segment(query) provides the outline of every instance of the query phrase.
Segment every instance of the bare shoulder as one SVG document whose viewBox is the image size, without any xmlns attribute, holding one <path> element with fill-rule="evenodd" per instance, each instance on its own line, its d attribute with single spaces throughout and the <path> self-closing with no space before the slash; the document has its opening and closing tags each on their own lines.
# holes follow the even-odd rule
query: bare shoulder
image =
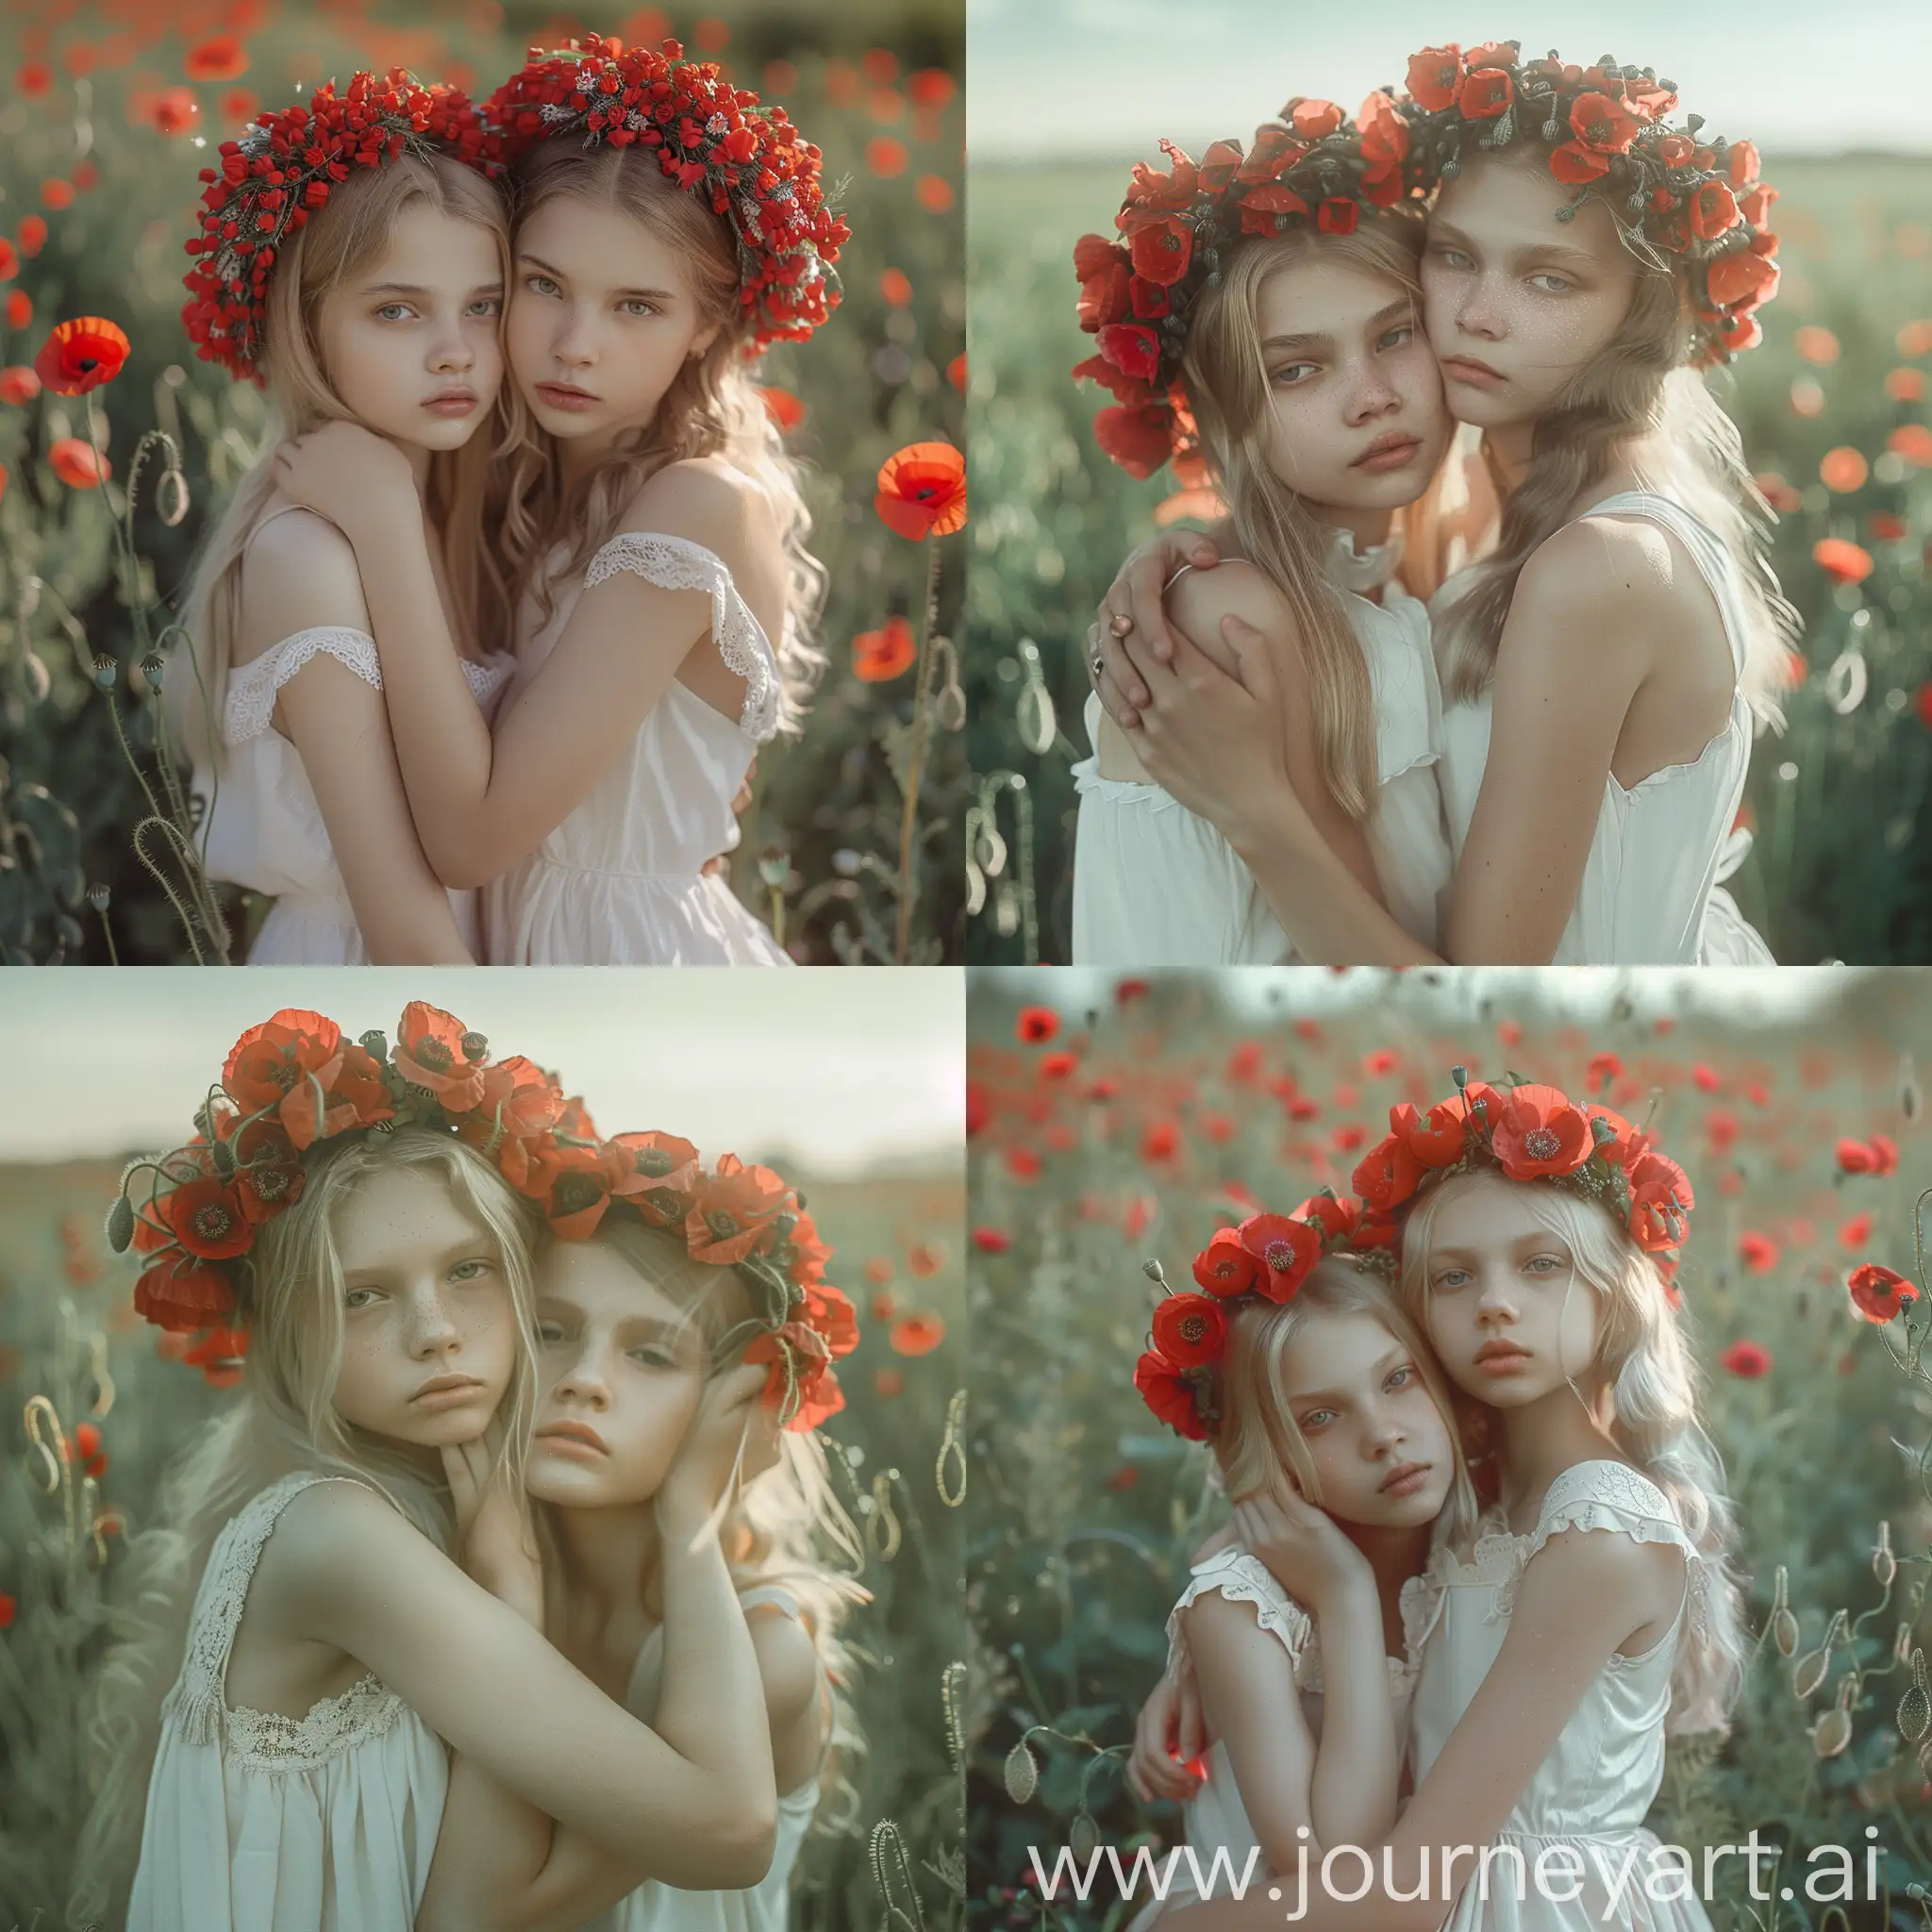
<svg viewBox="0 0 1932 1932">
<path fill-rule="evenodd" d="M 358 1481 L 325 1480 L 302 1490 L 283 1507 L 259 1559 L 258 1573 L 278 1594 L 306 1595 L 338 1587 L 343 1576 L 413 1563 L 435 1547 L 375 1491 Z"/>
<path fill-rule="evenodd" d="M 1181 1612 L 1181 1620 L 1191 1647 L 1206 1642 L 1211 1645 L 1254 1642 L 1274 1644 L 1274 1639 L 1262 1631 L 1259 1607 L 1252 1601 L 1230 1596 L 1218 1589 L 1200 1595 Z"/>
<path fill-rule="evenodd" d="M 804 1624 L 776 1605 L 753 1606 L 745 1614 L 764 1689 L 768 1712 L 774 1727 L 792 1722 L 810 1708 L 818 1691 L 819 1659 L 813 1638 Z"/>
<path fill-rule="evenodd" d="M 277 515 L 256 530 L 247 542 L 241 573 L 242 597 L 234 662 L 247 662 L 300 630 L 324 626 L 369 630 L 369 616 L 354 548 L 342 532 L 327 520 L 305 508 Z"/>
<path fill-rule="evenodd" d="M 1683 1551 L 1674 1543 L 1642 1541 L 1627 1534 L 1572 1525 L 1551 1534 L 1524 1570 L 1524 1589 L 1537 1582 L 1547 1594 L 1623 1609 L 1638 1617 L 1653 1610 L 1664 1600 L 1674 1600 L 1682 1584 L 1686 1560 Z"/>
<path fill-rule="evenodd" d="M 1288 604 L 1266 575 L 1254 563 L 1233 558 L 1208 570 L 1191 569 L 1182 574 L 1166 592 L 1165 605 L 1170 617 L 1197 641 L 1217 638 L 1221 618 L 1235 616 L 1277 642 L 1292 645 L 1300 642 L 1298 630 Z"/>
<path fill-rule="evenodd" d="M 1704 588 L 1692 566 L 1677 555 L 1673 539 L 1656 524 L 1633 518 L 1585 517 L 1567 524 L 1543 541 L 1524 564 L 1511 603 L 1510 619 L 1526 618 L 1538 625 L 1541 643 L 1566 657 L 1598 656 L 1607 646 L 1645 647 L 1658 624 L 1695 608 L 1694 594 Z"/>
<path fill-rule="evenodd" d="M 721 457 L 687 458 L 668 465 L 646 480 L 627 506 L 619 528 L 680 537 L 712 550 L 735 570 L 754 561 L 759 550 L 777 544 L 776 514 L 763 490 L 747 475 Z"/>
</svg>

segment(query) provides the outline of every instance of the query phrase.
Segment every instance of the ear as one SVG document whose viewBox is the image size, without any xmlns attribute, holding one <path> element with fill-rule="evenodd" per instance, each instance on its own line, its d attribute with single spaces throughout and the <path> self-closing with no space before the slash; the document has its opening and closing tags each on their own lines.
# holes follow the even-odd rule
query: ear
<svg viewBox="0 0 1932 1932">
<path fill-rule="evenodd" d="M 687 358 L 692 360 L 702 359 L 715 342 L 723 327 L 722 322 L 708 325 L 694 338 Z"/>
</svg>

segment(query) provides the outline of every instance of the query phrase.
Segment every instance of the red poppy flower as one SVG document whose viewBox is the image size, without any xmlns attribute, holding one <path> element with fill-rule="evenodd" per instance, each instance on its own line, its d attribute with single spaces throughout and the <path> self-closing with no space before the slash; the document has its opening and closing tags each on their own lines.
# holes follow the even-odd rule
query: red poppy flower
<svg viewBox="0 0 1932 1932">
<path fill-rule="evenodd" d="M 682 1224 L 690 1214 L 701 1174 L 696 1147 L 679 1137 L 654 1132 L 618 1134 L 603 1149 L 613 1194 L 631 1202 L 649 1224 L 664 1228 Z"/>
<path fill-rule="evenodd" d="M 531 1156 L 527 1179 L 521 1191 L 542 1206 L 553 1236 L 561 1241 L 583 1241 L 595 1232 L 610 1204 L 617 1165 L 597 1147 L 555 1144 L 538 1147 Z"/>
<path fill-rule="evenodd" d="M 1707 290 L 1712 306 L 1728 307 L 1768 301 L 1775 291 L 1780 275 L 1775 262 L 1749 249 L 1730 251 L 1708 265 Z"/>
<path fill-rule="evenodd" d="M 1507 73 L 1496 68 L 1479 68 L 1471 72 L 1463 81 L 1457 96 L 1457 105 L 1463 117 L 1470 120 L 1493 118 L 1501 115 L 1514 100 L 1514 82 Z"/>
<path fill-rule="evenodd" d="M 1608 173 L 1609 161 L 1605 155 L 1574 140 L 1553 149 L 1550 158 L 1551 173 L 1557 181 L 1569 185 L 1579 185 L 1601 178 Z"/>
<path fill-rule="evenodd" d="M 218 1327 L 209 1329 L 183 1351 L 180 1358 L 189 1365 L 199 1369 L 206 1383 L 214 1388 L 228 1388 L 240 1380 L 247 1354 L 248 1335 L 245 1330 Z"/>
<path fill-rule="evenodd" d="M 945 443 L 926 442 L 905 446 L 889 458 L 878 474 L 874 508 L 881 520 L 897 534 L 913 541 L 952 534 L 964 527 L 967 518 L 965 458 L 958 450 Z"/>
<path fill-rule="evenodd" d="M 1747 141 L 1729 143 L 1726 155 L 1726 167 L 1732 187 L 1740 191 L 1747 190 L 1757 184 L 1761 160 L 1753 142 Z"/>
<path fill-rule="evenodd" d="M 1424 1167 L 1405 1138 L 1393 1132 L 1371 1149 L 1354 1170 L 1350 1185 L 1367 1208 L 1387 1214 L 1413 1196 Z"/>
<path fill-rule="evenodd" d="M 19 273 L 21 255 L 13 242 L 0 237 L 0 280 L 9 279 Z"/>
<path fill-rule="evenodd" d="M 1632 1208 L 1629 1233 L 1641 1247 L 1651 1253 L 1677 1246 L 1684 1239 L 1687 1213 L 1696 1205 L 1689 1178 L 1675 1162 L 1656 1152 L 1643 1152 L 1629 1171 Z"/>
<path fill-rule="evenodd" d="M 246 1252 L 254 1241 L 253 1224 L 235 1195 L 223 1181 L 211 1178 L 187 1182 L 160 1197 L 157 1208 L 162 1220 L 187 1251 L 205 1259 L 231 1258 Z"/>
<path fill-rule="evenodd" d="M 564 1098 L 550 1075 L 525 1057 L 517 1056 L 486 1067 L 482 1073 L 482 1092 L 472 1121 L 461 1124 L 464 1129 L 478 1125 L 488 1129 L 499 1126 L 508 1136 L 527 1140 L 549 1130 L 558 1123 Z M 619 1136 L 620 1142 L 633 1137 Z"/>
<path fill-rule="evenodd" d="M 1619 1114 L 1605 1107 L 1591 1103 L 1584 1110 L 1591 1124 L 1595 1154 L 1613 1166 L 1627 1168 L 1648 1148 L 1648 1137 Z M 1609 1130 L 1607 1138 L 1598 1135 L 1594 1124 L 1600 1119 Z"/>
<path fill-rule="evenodd" d="M 1138 228 L 1131 240 L 1131 257 L 1135 274 L 1146 281 L 1167 287 L 1182 279 L 1191 260 L 1193 241 L 1192 230 L 1182 220 L 1171 218 Z"/>
<path fill-rule="evenodd" d="M 244 1113 L 254 1114 L 276 1106 L 297 1085 L 313 1075 L 327 1089 L 340 1068 L 341 1034 L 334 1022 L 308 1009 L 284 1009 L 246 1032 L 237 1041 L 225 1064 L 221 1086 Z"/>
<path fill-rule="evenodd" d="M 1340 106 L 1327 100 L 1298 98 L 1289 104 L 1282 117 L 1288 120 L 1295 135 L 1304 142 L 1313 142 L 1336 132 L 1344 118 Z"/>
<path fill-rule="evenodd" d="M 1227 1319 L 1216 1301 L 1206 1295 L 1185 1293 L 1165 1297 L 1155 1308 L 1152 1323 L 1152 1337 L 1156 1351 L 1178 1368 L 1203 1366 L 1218 1358 L 1226 1343 Z"/>
<path fill-rule="evenodd" d="M 301 1197 L 307 1178 L 291 1144 L 287 1160 L 270 1159 L 238 1170 L 231 1184 L 235 1197 L 249 1223 L 258 1224 L 275 1217 Z"/>
<path fill-rule="evenodd" d="M 1837 1146 L 1837 1163 L 1840 1172 L 1848 1174 L 1861 1174 L 1874 1173 L 1876 1163 L 1871 1148 L 1864 1142 L 1847 1138 L 1840 1141 Z"/>
<path fill-rule="evenodd" d="M 1730 189 L 1722 182 L 1708 181 L 1700 186 L 1690 204 L 1689 220 L 1692 233 L 1702 240 L 1715 240 L 1735 225 L 1740 218 L 1738 204 Z"/>
<path fill-rule="evenodd" d="M 688 1250 L 693 1259 L 724 1266 L 769 1248 L 777 1236 L 772 1223 L 788 1200 L 790 1191 L 779 1176 L 762 1166 L 746 1166 L 731 1154 L 720 1158 L 714 1176 L 700 1187 L 685 1224 Z"/>
<path fill-rule="evenodd" d="M 1124 251 L 1109 245 L 1107 254 L 1083 279 L 1076 307 L 1079 325 L 1085 333 L 1093 334 L 1109 324 L 1120 321 L 1130 312 L 1132 274 L 1129 260 Z"/>
<path fill-rule="evenodd" d="M 758 391 L 769 418 L 782 431 L 790 431 L 803 422 L 807 411 L 804 403 L 792 392 L 778 387 L 763 387 Z"/>
<path fill-rule="evenodd" d="M 1620 102 L 1598 91 L 1580 93 L 1570 108 L 1570 125 L 1578 142 L 1588 149 L 1603 154 L 1620 154 L 1627 151 L 1643 125 Z"/>
<path fill-rule="evenodd" d="M 1318 1229 L 1325 1241 L 1344 1240 L 1354 1232 L 1361 1217 L 1361 1204 L 1353 1197 L 1317 1193 L 1300 1204 L 1293 1211 L 1292 1218 L 1307 1222 Z"/>
<path fill-rule="evenodd" d="M 852 644 L 852 667 L 857 677 L 867 682 L 882 682 L 897 678 L 912 668 L 918 658 L 917 644 L 908 620 L 904 614 L 893 614 L 877 629 L 856 635 Z"/>
<path fill-rule="evenodd" d="M 21 254 L 30 258 L 38 256 L 44 244 L 48 232 L 48 225 L 43 217 L 38 214 L 28 214 L 21 219 L 15 235 Z"/>
<path fill-rule="evenodd" d="M 1844 539 L 1827 538 L 1819 541 L 1813 547 L 1813 558 L 1823 571 L 1837 584 L 1850 584 L 1863 581 L 1874 568 L 1874 558 L 1860 546 Z"/>
<path fill-rule="evenodd" d="M 1745 1379 L 1759 1379 L 1771 1370 L 1774 1361 L 1770 1352 L 1756 1342 L 1740 1340 L 1724 1351 L 1719 1357 L 1720 1365 L 1730 1374 Z"/>
<path fill-rule="evenodd" d="M 1141 1354 L 1134 1371 L 1134 1384 L 1154 1415 L 1191 1441 L 1207 1441 L 1209 1435 L 1209 1425 L 1197 1410 L 1193 1383 L 1177 1366 L 1155 1352 Z"/>
<path fill-rule="evenodd" d="M 1130 323 L 1113 323 L 1104 326 L 1098 331 L 1097 341 L 1102 357 L 1124 375 L 1135 380 L 1151 384 L 1158 378 L 1160 358 L 1159 339 L 1152 328 Z"/>
<path fill-rule="evenodd" d="M 233 80 L 248 70 L 250 58 L 239 38 L 234 33 L 223 33 L 203 41 L 189 50 L 185 58 L 184 70 L 189 79 L 199 82 L 216 82 Z"/>
<path fill-rule="evenodd" d="M 1768 1237 L 1755 1230 L 1745 1230 L 1739 1239 L 1739 1256 L 1747 1271 L 1754 1274 L 1766 1274 L 1774 1271 L 1779 1257 L 1778 1245 Z"/>
<path fill-rule="evenodd" d="M 762 1398 L 768 1407 L 778 1407 L 790 1391 L 798 1406 L 785 1426 L 791 1432 L 804 1432 L 816 1427 L 844 1407 L 844 1398 L 831 1365 L 824 1339 L 805 1324 L 792 1322 L 773 1334 L 760 1335 L 744 1350 L 743 1360 L 750 1364 L 771 1364 Z"/>
<path fill-rule="evenodd" d="M 48 450 L 48 459 L 59 480 L 70 488 L 80 490 L 97 488 L 112 475 L 111 466 L 90 442 L 72 437 L 58 439 Z"/>
<path fill-rule="evenodd" d="M 407 1006 L 399 1025 L 394 1058 L 397 1068 L 410 1083 L 429 1091 L 448 1112 L 467 1112 L 480 1102 L 483 1091 L 483 1063 L 487 1057 L 487 1044 L 455 1017 L 420 1000 Z"/>
<path fill-rule="evenodd" d="M 1407 74 L 1407 91 L 1424 109 L 1433 112 L 1446 108 L 1455 101 L 1462 73 L 1462 59 L 1459 45 L 1426 47 L 1409 58 Z"/>
<path fill-rule="evenodd" d="M 1095 439 L 1102 452 L 1138 480 L 1154 475 L 1174 455 L 1174 413 L 1168 406 L 1158 404 L 1107 407 L 1096 413 L 1093 424 Z"/>
<path fill-rule="evenodd" d="M 1402 1139 L 1418 1163 L 1426 1170 L 1450 1166 L 1462 1158 L 1468 1147 L 1468 1123 L 1473 1116 L 1479 1122 L 1493 1124 L 1503 1103 L 1495 1090 L 1482 1082 L 1471 1081 L 1462 1091 L 1432 1107 L 1426 1116 L 1418 1116 L 1413 1107 L 1406 1102 L 1391 1108 L 1390 1116 L 1391 1133 Z"/>
<path fill-rule="evenodd" d="M 1517 1087 L 1505 1098 L 1495 1119 L 1492 1147 L 1507 1177 L 1516 1181 L 1574 1174 L 1590 1158 L 1594 1146 L 1587 1115 L 1557 1089 L 1531 1083 Z"/>
<path fill-rule="evenodd" d="M 1919 1291 L 1913 1282 L 1893 1271 L 1875 1263 L 1865 1263 L 1851 1273 L 1847 1285 L 1852 1299 L 1861 1317 L 1874 1324 L 1882 1324 L 1896 1316 L 1905 1303 L 1918 1299 Z"/>
<path fill-rule="evenodd" d="M 1263 1213 L 1243 1220 L 1237 1232 L 1247 1251 L 1260 1265 L 1254 1290 L 1278 1304 L 1290 1300 L 1322 1255 L 1320 1233 L 1304 1222 L 1283 1216 Z"/>
<path fill-rule="evenodd" d="M 1889 1136 L 1879 1133 L 1871 1136 L 1867 1143 L 1874 1160 L 1874 1173 L 1882 1176 L 1895 1173 L 1898 1167 L 1899 1152 L 1896 1142 Z"/>
<path fill-rule="evenodd" d="M 1354 234 L 1358 224 L 1359 208 L 1356 202 L 1347 198 L 1333 197 L 1322 200 L 1316 210 L 1318 230 L 1323 233 L 1342 236 Z"/>
<path fill-rule="evenodd" d="M 34 369 L 22 365 L 0 369 L 0 403 L 16 406 L 25 405 L 41 394 L 42 383 Z"/>
<path fill-rule="evenodd" d="M 1035 1006 L 1022 1008 L 1016 1023 L 1016 1037 L 1023 1044 L 1042 1044 L 1057 1037 L 1060 1024 L 1058 1012 L 1052 1008 Z"/>
<path fill-rule="evenodd" d="M 948 70 L 933 68 L 916 71 L 907 77 L 906 92 L 915 106 L 935 109 L 941 108 L 951 102 L 957 92 L 957 81 Z"/>
<path fill-rule="evenodd" d="M 1225 1227 L 1214 1233 L 1206 1248 L 1193 1258 L 1192 1271 L 1196 1283 L 1209 1293 L 1224 1297 L 1240 1296 L 1253 1288 L 1258 1269 L 1257 1257 L 1248 1250 L 1239 1231 Z"/>
<path fill-rule="evenodd" d="M 1011 1235 L 1006 1230 L 983 1225 L 973 1230 L 972 1238 L 974 1245 L 979 1252 L 991 1255 L 999 1255 L 1008 1252 L 1011 1245 Z"/>
<path fill-rule="evenodd" d="M 893 1324 L 889 1333 L 889 1342 L 894 1352 L 907 1357 L 919 1357 L 930 1353 L 943 1342 L 945 1324 L 938 1314 L 916 1313 L 902 1317 Z"/>
<path fill-rule="evenodd" d="M 172 1333 L 189 1333 L 205 1328 L 235 1308 L 233 1288 L 225 1271 L 209 1267 L 184 1253 L 155 1262 L 137 1281 L 134 1297 L 135 1309 L 153 1324 Z"/>
</svg>

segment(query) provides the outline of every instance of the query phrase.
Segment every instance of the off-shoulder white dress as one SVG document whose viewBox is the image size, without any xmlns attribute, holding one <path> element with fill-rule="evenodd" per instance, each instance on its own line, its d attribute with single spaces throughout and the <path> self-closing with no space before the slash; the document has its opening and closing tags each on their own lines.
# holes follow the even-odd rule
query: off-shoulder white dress
<svg viewBox="0 0 1932 1932">
<path fill-rule="evenodd" d="M 781 966 L 792 963 L 766 928 L 705 864 L 739 842 L 732 805 L 757 750 L 777 733 L 781 691 L 775 652 L 720 557 L 692 541 L 658 533 L 620 533 L 596 552 L 580 582 L 558 584 L 552 612 L 540 627 L 527 608 L 508 708 L 541 671 L 584 592 L 626 571 L 664 589 L 702 591 L 711 602 L 711 633 L 726 666 L 745 682 L 739 715 L 726 717 L 675 678 L 647 715 L 633 741 L 598 778 L 589 796 L 529 854 L 486 888 L 488 950 L 492 964 L 738 964 Z"/>
<path fill-rule="evenodd" d="M 182 1671 L 165 1701 L 127 1923 L 128 1932 L 410 1932 L 428 1876 L 447 1792 L 446 1748 L 417 1714 L 371 1674 L 339 1696 L 318 1701 L 300 1720 L 229 1705 L 224 1689 L 229 1657 L 259 1556 L 285 1507 L 307 1488 L 337 1478 L 300 1473 L 280 1479 L 242 1507 L 215 1540 L 193 1607 Z"/>
<path fill-rule="evenodd" d="M 1426 1573 L 1441 1614 L 1426 1642 L 1411 1709 L 1413 1765 L 1419 1790 L 1502 1648 L 1523 1571 L 1554 1534 L 1574 1528 L 1675 1546 L 1687 1555 L 1687 1591 L 1672 1627 L 1641 1656 L 1613 1655 L 1591 1686 L 1509 1814 L 1491 1864 L 1487 1901 L 1474 1883 L 1463 1886 L 1446 1932 L 1710 1932 L 1692 1875 L 1682 1874 L 1643 1823 L 1661 1783 L 1674 1666 L 1687 1629 L 1705 1614 L 1707 1582 L 1701 1558 L 1665 1494 L 1636 1469 L 1612 1459 L 1574 1464 L 1549 1485 L 1532 1533 L 1513 1536 L 1495 1510 L 1486 1517 L 1468 1560 L 1439 1545 Z M 1530 1882 L 1518 1885 L 1513 1853 L 1520 1853 Z M 1539 1855 L 1545 1855 L 1545 1885 L 1534 1883 Z M 1609 1895 L 1628 1868 L 1613 1907 Z"/>
<path fill-rule="evenodd" d="M 1133 967 L 1273 964 L 1292 958 L 1292 944 L 1249 872 L 1222 832 L 1156 784 L 1103 778 L 1097 765 L 1102 706 L 1090 694 L 1084 719 L 1094 755 L 1072 767 L 1078 796 L 1074 877 L 1073 956 L 1075 964 Z M 1344 587 L 1341 599 L 1370 671 L 1379 785 L 1364 829 L 1390 913 L 1421 943 L 1436 946 L 1440 903 L 1451 875 L 1452 863 L 1437 775 L 1441 711 L 1427 609 L 1388 576 L 1400 554 L 1395 544 L 1357 555 L 1344 537 L 1333 547 L 1336 582 L 1381 589 L 1380 603 Z"/>
<path fill-rule="evenodd" d="M 203 813 L 202 851 L 209 876 L 272 897 L 275 901 L 249 953 L 248 964 L 366 965 L 369 958 L 309 778 L 295 745 L 274 726 L 273 715 L 280 689 L 320 655 L 333 658 L 378 691 L 382 680 L 375 641 L 368 632 L 345 627 L 315 627 L 293 634 L 256 658 L 230 669 L 217 721 L 224 750 L 221 772 L 197 767 L 191 783 Z M 506 653 L 480 662 L 461 661 L 472 693 L 486 712 L 510 677 L 513 660 Z M 481 958 L 478 893 L 454 891 L 448 894 L 459 932 L 474 958 Z M 282 506 L 261 521 L 265 525 L 298 506 Z"/>
</svg>

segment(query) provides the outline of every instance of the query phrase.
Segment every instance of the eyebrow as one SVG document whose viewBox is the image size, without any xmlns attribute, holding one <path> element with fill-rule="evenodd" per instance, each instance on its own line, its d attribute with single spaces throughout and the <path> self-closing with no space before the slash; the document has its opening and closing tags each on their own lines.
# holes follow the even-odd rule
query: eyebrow
<svg viewBox="0 0 1932 1932">
<path fill-rule="evenodd" d="M 433 298 L 437 291 L 424 286 L 389 282 L 367 286 L 362 292 L 366 295 L 406 296 L 419 298 Z M 500 292 L 502 286 L 501 278 L 476 285 L 470 292 L 474 294 Z"/>
<path fill-rule="evenodd" d="M 1397 1366 L 1410 1361 L 1409 1352 L 1398 1342 L 1394 1344 L 1374 1361 L 1370 1372 L 1379 1377 Z M 1287 1398 L 1293 1405 L 1318 1400 L 1332 1402 L 1344 1398 L 1346 1391 L 1324 1389 L 1291 1391 Z"/>
<path fill-rule="evenodd" d="M 1566 263 L 1578 268 L 1589 269 L 1598 267 L 1597 258 L 1588 251 L 1553 241 L 1524 244 L 1512 251 L 1513 260 L 1542 259 Z M 1448 240 L 1473 251 L 1477 245 L 1465 233 L 1447 222 L 1432 223 L 1430 241 Z"/>
<path fill-rule="evenodd" d="M 613 294 L 625 299 L 647 299 L 664 302 L 675 301 L 675 291 L 650 288 L 626 288 L 611 291 Z M 565 272 L 531 254 L 519 252 L 518 264 L 535 268 L 559 281 L 567 282 L 570 278 Z"/>
<path fill-rule="evenodd" d="M 482 1258 L 494 1260 L 499 1258 L 499 1251 L 492 1238 L 486 1234 L 480 1232 L 461 1238 L 441 1250 L 434 1258 L 438 1266 L 444 1266 L 460 1259 Z M 393 1272 L 393 1262 L 379 1260 L 357 1268 L 342 1270 L 344 1281 Z"/>
</svg>

